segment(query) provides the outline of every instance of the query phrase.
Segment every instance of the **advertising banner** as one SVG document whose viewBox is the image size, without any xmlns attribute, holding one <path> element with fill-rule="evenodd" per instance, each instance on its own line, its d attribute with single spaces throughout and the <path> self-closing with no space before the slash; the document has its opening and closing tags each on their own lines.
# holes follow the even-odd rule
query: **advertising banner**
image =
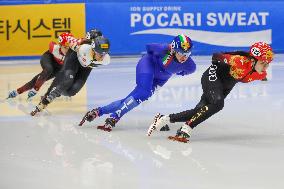
<svg viewBox="0 0 284 189">
<path fill-rule="evenodd" d="M 49 41 L 57 41 L 57 38 L 60 33 L 67 32 L 71 32 L 76 37 L 82 37 L 85 32 L 85 4 L 51 4 L 49 5 L 28 5 L 6 6 L 0 6 L 0 56 L 38 56 L 44 53 L 48 48 Z"/>
<path fill-rule="evenodd" d="M 215 2 L 207 1 L 194 1 L 190 2 L 159 2 L 151 3 L 147 2 L 93 3 L 86 3 L 86 22 L 87 30 L 94 27 L 101 29 L 105 35 L 111 39 L 111 50 L 112 54 L 138 54 L 145 51 L 145 44 L 156 42 L 170 43 L 174 36 L 181 33 L 188 35 L 193 40 L 194 44 L 193 54 L 210 54 L 216 51 L 245 50 L 253 43 L 259 41 L 263 41 L 271 44 L 276 52 L 283 52 L 284 48 L 282 44 L 284 40 L 284 35 L 282 29 L 284 22 L 284 15 L 281 7 L 284 7 L 284 2 L 276 1 L 272 3 L 269 1 L 240 1 L 236 2 L 224 1 Z"/>
</svg>

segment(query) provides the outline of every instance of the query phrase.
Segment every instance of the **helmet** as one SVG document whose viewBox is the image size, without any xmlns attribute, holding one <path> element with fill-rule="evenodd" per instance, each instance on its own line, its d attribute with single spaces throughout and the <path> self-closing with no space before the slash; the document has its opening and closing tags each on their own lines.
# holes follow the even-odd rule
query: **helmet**
<svg viewBox="0 0 284 189">
<path fill-rule="evenodd" d="M 63 46 L 66 46 L 68 41 L 68 37 L 72 37 L 74 36 L 70 33 L 66 32 L 61 34 L 60 34 L 58 38 L 59 44 Z"/>
<path fill-rule="evenodd" d="M 176 52 L 178 52 L 182 54 L 185 54 L 189 56 L 191 52 L 192 44 L 192 43 L 191 39 L 187 36 L 183 34 L 179 34 L 181 35 L 176 36 L 173 40 L 171 44 L 172 49 Z"/>
<path fill-rule="evenodd" d="M 97 37 L 93 40 L 91 46 L 92 44 L 92 49 L 96 52 L 100 54 L 105 54 L 109 53 L 110 45 L 110 43 L 108 39 L 102 36 L 99 36 Z"/>
<path fill-rule="evenodd" d="M 250 55 L 257 59 L 258 60 L 268 63 L 270 63 L 273 59 L 273 55 L 274 57 L 271 46 L 266 43 L 262 42 L 257 42 L 252 45 L 250 49 Z"/>
<path fill-rule="evenodd" d="M 88 39 L 94 39 L 99 36 L 102 36 L 102 32 L 99 30 L 95 29 L 91 29 L 91 30 L 87 32 L 85 38 Z"/>
</svg>

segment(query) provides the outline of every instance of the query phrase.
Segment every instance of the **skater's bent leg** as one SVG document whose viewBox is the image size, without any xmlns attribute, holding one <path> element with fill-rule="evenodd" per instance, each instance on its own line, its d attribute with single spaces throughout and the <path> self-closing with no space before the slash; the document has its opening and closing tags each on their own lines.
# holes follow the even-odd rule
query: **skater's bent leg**
<svg viewBox="0 0 284 189">
<path fill-rule="evenodd" d="M 61 82 L 64 77 L 63 78 L 63 73 L 65 72 L 61 71 L 57 73 L 54 79 L 48 89 L 44 95 L 45 98 L 51 91 L 53 89 Z"/>
<path fill-rule="evenodd" d="M 222 81 L 218 78 L 216 80 L 212 81 L 209 76 L 210 74 L 210 69 L 207 69 L 203 74 L 201 80 L 203 90 L 203 94 L 200 101 L 194 109 L 185 111 L 177 114 L 171 114 L 170 117 L 170 121 L 175 122 L 187 122 L 192 128 L 196 126 L 200 123 L 207 119 L 219 111 L 224 107 L 224 100 L 225 98 L 223 85 Z"/>
<path fill-rule="evenodd" d="M 51 78 L 52 72 L 54 71 L 48 70 L 43 70 L 39 75 L 39 76 L 36 81 L 33 87 L 37 92 L 43 84 L 50 78 Z"/>
<path fill-rule="evenodd" d="M 105 106 L 101 107 L 98 108 L 99 113 L 99 117 L 100 116 L 111 113 L 115 111 L 120 107 L 122 103 L 125 99 L 121 99 L 123 100 L 118 100 L 111 103 Z"/>
<path fill-rule="evenodd" d="M 194 116 L 192 116 L 188 122 L 191 128 L 197 127 L 196 126 L 210 117 L 218 112 L 223 109 L 224 105 L 224 101 L 220 101 L 215 104 L 210 104 L 206 105 L 198 110 Z"/>
<path fill-rule="evenodd" d="M 224 105 L 224 96 L 221 90 L 215 90 L 214 91 L 210 91 L 205 95 L 206 101 L 200 101 L 200 103 L 194 109 L 179 113 L 175 114 L 170 114 L 170 121 L 173 122 L 188 122 L 188 123 L 192 129 L 193 128 L 213 115 L 223 109 Z M 208 103 L 203 103 L 206 102 Z"/>
<path fill-rule="evenodd" d="M 52 88 L 48 95 L 43 99 L 43 103 L 50 102 L 54 100 L 56 98 L 60 96 L 64 92 L 62 91 L 67 91 L 72 85 L 78 72 L 80 65 L 80 64 L 78 60 L 76 52 L 71 51 L 69 50 L 66 56 L 62 70 L 60 71 L 62 75 L 62 77 L 60 77 L 60 80 L 56 78 L 56 81 L 58 84 Z"/>
<path fill-rule="evenodd" d="M 196 127 L 196 126 L 210 117 L 223 109 L 224 105 L 224 98 L 223 90 L 219 89 L 212 89 L 211 91 L 210 89 L 206 95 L 206 100 L 207 100 L 209 104 L 205 105 L 197 110 L 196 114 L 189 119 L 189 123 L 192 128 Z"/>
<path fill-rule="evenodd" d="M 64 91 L 65 91 L 72 86 L 74 79 L 75 72 L 72 70 L 67 70 L 64 72 L 64 76 L 62 81 L 57 85 L 56 86 L 56 87 L 52 89 L 50 93 L 48 94 L 48 98 L 50 98 L 52 100 L 60 96 L 63 92 Z"/>
<path fill-rule="evenodd" d="M 92 69 L 87 67 L 88 68 L 79 67 L 79 68 L 73 83 L 67 90 L 63 92 L 63 95 L 68 96 L 74 96 L 79 92 L 86 82 L 88 77 L 89 76 Z"/>
<path fill-rule="evenodd" d="M 36 81 L 40 74 L 37 74 L 37 75 L 33 77 L 33 79 L 25 84 L 19 88 L 17 89 L 17 93 L 20 94 L 29 90 L 33 88 L 36 82 Z"/>
<path fill-rule="evenodd" d="M 54 72 L 58 69 L 56 69 L 58 66 L 55 60 L 54 59 L 52 54 L 48 51 L 46 51 L 41 57 L 40 63 L 43 70 L 40 74 L 36 81 L 35 86 L 34 84 L 34 88 L 37 92 L 38 91 L 45 81 L 46 81 L 54 76 L 55 73 Z"/>
<path fill-rule="evenodd" d="M 114 118 L 119 119 L 124 115 L 136 107 L 142 102 L 146 100 L 150 97 L 152 96 L 153 90 L 152 92 L 153 84 L 153 74 L 149 74 L 141 73 L 143 74 L 138 74 L 136 77 L 136 81 L 137 85 L 135 89 L 122 101 L 121 102 L 117 109 L 113 112 L 112 111 L 111 117 L 116 117 Z"/>
<path fill-rule="evenodd" d="M 68 90 L 63 92 L 62 95 L 72 97 L 70 96 L 75 96 L 81 89 L 84 85 L 85 83 L 84 81 L 80 80 L 78 81 L 74 81 L 74 83 Z"/>
<path fill-rule="evenodd" d="M 100 115 L 112 113 L 112 116 L 119 117 L 120 117 L 137 106 L 143 101 L 151 96 L 151 91 L 153 83 L 154 75 L 154 65 L 151 61 L 153 60 L 150 56 L 144 55 L 139 61 L 136 67 L 136 83 L 137 85 L 133 91 L 123 99 L 116 101 L 113 102 L 108 105 L 98 108 L 100 113 Z M 119 116 L 116 115 L 115 111 L 118 111 Z"/>
<path fill-rule="evenodd" d="M 136 100 L 136 98 L 135 100 L 133 96 L 131 96 L 125 99 L 125 100 L 121 102 L 120 106 L 116 109 L 116 111 L 111 114 L 110 117 L 114 118 L 118 120 L 124 115 L 140 104 L 141 103 Z"/>
<path fill-rule="evenodd" d="M 189 120 L 189 118 L 190 118 L 194 115 L 195 115 L 197 111 L 207 104 L 206 100 L 203 95 L 200 101 L 196 106 L 194 109 L 192 109 L 184 111 L 177 113 L 171 114 L 169 115 L 170 121 L 171 123 L 180 122 L 185 122 Z"/>
<path fill-rule="evenodd" d="M 101 107 L 98 108 L 99 114 L 99 116 L 101 116 L 105 114 L 108 114 L 116 112 L 116 111 L 121 109 L 124 105 L 125 103 L 128 104 L 129 104 L 128 100 L 132 98 L 128 98 L 131 97 L 133 98 L 133 96 L 131 96 L 137 92 L 137 86 L 128 96 L 120 100 L 115 101 L 105 106 Z M 125 114 L 124 111 L 123 114 Z M 117 117 L 116 115 L 115 117 Z"/>
</svg>

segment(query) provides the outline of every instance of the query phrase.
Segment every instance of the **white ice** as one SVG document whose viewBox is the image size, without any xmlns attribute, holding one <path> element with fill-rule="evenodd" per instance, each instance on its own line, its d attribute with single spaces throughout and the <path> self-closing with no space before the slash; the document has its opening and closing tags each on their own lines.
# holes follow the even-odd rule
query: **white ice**
<svg viewBox="0 0 284 189">
<path fill-rule="evenodd" d="M 193 108 L 199 100 L 201 93 L 200 78 L 202 73 L 210 65 L 210 57 L 206 56 L 193 57 L 197 64 L 197 72 L 191 75 L 183 77 L 174 77 L 149 100 L 123 118 L 111 133 L 104 132 L 97 130 L 96 126 L 102 124 L 106 116 L 90 123 L 86 123 L 84 127 L 77 127 L 78 123 L 85 112 L 73 113 L 71 105 L 69 109 L 61 109 L 62 114 L 51 112 L 51 114 L 34 117 L 28 115 L 8 116 L 4 114 L 7 103 L 19 103 L 26 106 L 26 102 L 17 100 L 0 103 L 0 189 L 139 189 L 149 189 L 153 188 L 174 189 L 284 189 L 284 127 L 282 121 L 284 102 L 283 94 L 284 90 L 284 68 L 283 55 L 277 55 L 274 62 L 270 67 L 268 82 L 261 81 L 248 84 L 237 84 L 226 100 L 224 109 L 194 129 L 193 136 L 188 144 L 179 143 L 167 140 L 167 136 L 175 134 L 178 125 L 172 125 L 170 132 L 156 132 L 150 137 L 146 137 L 146 131 L 156 112 L 167 114 Z M 138 58 L 114 58 L 111 65 L 96 69 L 92 73 L 87 84 L 88 109 L 109 103 L 114 100 L 122 98 L 132 90 L 135 84 L 135 66 Z M 30 61 L 1 61 L 1 69 L 16 63 L 17 67 L 26 65 Z M 5 97 L 7 90 L 16 86 L 2 86 L 1 97 Z M 1 81 L 5 80 L 7 76 L 1 75 Z M 20 75 L 15 75 L 15 79 L 21 80 Z"/>
</svg>

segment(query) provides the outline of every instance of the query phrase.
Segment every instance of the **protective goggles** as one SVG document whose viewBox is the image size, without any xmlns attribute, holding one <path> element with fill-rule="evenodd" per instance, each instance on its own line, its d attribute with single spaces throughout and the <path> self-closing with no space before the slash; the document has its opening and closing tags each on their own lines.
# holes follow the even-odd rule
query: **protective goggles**
<svg viewBox="0 0 284 189">
<path fill-rule="evenodd" d="M 183 56 L 189 57 L 191 55 L 191 51 L 185 52 L 179 51 L 175 51 L 178 55 Z"/>
<path fill-rule="evenodd" d="M 95 51 L 95 53 L 102 57 L 106 55 L 107 54 L 109 53 L 105 52 L 99 52 Z"/>
</svg>

